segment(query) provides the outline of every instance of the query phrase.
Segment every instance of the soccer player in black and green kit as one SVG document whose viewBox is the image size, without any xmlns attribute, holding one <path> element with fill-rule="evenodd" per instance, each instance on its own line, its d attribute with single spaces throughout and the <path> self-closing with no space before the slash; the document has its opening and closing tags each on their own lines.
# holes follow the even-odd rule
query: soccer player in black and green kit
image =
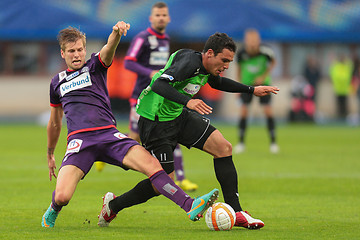
<svg viewBox="0 0 360 240">
<path fill-rule="evenodd" d="M 209 120 L 202 115 L 212 113 L 212 108 L 199 99 L 191 99 L 206 82 L 212 87 L 219 90 L 238 93 L 246 92 L 258 96 L 263 96 L 273 93 L 277 94 L 278 88 L 269 86 L 260 86 L 254 87 L 245 85 L 219 75 L 228 68 L 235 55 L 236 46 L 233 40 L 224 33 L 216 33 L 208 39 L 202 52 L 186 49 L 179 50 L 171 55 L 165 67 L 154 75 L 149 86 L 143 90 L 138 100 L 137 108 L 140 118 L 138 123 L 141 141 L 147 150 L 158 159 L 166 172 L 173 178 L 174 167 L 173 158 L 173 151 L 177 142 L 189 148 L 194 147 L 209 153 L 213 158 L 216 177 L 221 186 L 225 202 L 232 206 L 236 213 L 236 226 L 252 229 L 262 228 L 265 224 L 260 220 L 252 218 L 249 214 L 242 209 L 239 202 L 237 173 L 232 158 L 232 146 L 215 127 L 211 125 Z M 124 208 L 142 203 L 157 195 L 151 188 L 148 180 L 143 180 L 132 189 L 110 202 L 111 211 L 118 212 Z"/>
<path fill-rule="evenodd" d="M 261 44 L 261 38 L 259 32 L 255 29 L 247 29 L 245 32 L 244 41 L 244 45 L 238 52 L 236 57 L 238 64 L 238 74 L 241 83 L 252 86 L 264 85 L 271 86 L 271 78 L 270 74 L 275 65 L 274 51 L 266 45 Z M 239 133 L 239 143 L 234 148 L 234 153 L 241 153 L 245 151 L 245 134 L 247 126 L 248 107 L 251 102 L 253 97 L 252 94 L 242 93 L 240 96 L 242 103 L 239 124 L 238 123 Z M 273 153 L 278 153 L 279 148 L 276 142 L 275 129 L 275 124 L 271 106 L 271 95 L 267 95 L 259 98 L 261 106 L 263 107 L 267 120 L 267 126 L 270 137 L 270 151 Z"/>
</svg>

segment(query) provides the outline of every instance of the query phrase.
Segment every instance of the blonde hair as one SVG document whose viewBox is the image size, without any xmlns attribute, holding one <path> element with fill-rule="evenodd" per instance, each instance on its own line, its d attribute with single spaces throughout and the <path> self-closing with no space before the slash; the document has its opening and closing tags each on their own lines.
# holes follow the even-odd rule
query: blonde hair
<svg viewBox="0 0 360 240">
<path fill-rule="evenodd" d="M 70 27 L 69 27 L 60 31 L 57 37 L 60 47 L 64 52 L 65 50 L 65 45 L 70 42 L 75 42 L 79 40 L 80 39 L 82 40 L 84 47 L 86 44 L 86 38 L 85 33 L 82 32 L 76 28 Z"/>
</svg>

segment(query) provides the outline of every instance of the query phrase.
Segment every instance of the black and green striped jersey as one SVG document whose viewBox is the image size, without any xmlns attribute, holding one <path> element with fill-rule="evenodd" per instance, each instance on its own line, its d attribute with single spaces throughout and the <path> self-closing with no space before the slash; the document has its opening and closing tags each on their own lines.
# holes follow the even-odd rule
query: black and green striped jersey
<svg viewBox="0 0 360 240">
<path fill-rule="evenodd" d="M 156 115 L 160 121 L 169 121 L 174 119 L 180 115 L 184 105 L 169 100 L 152 91 L 151 87 L 158 78 L 166 79 L 172 87 L 173 87 L 180 93 L 192 97 L 208 82 L 209 77 L 214 78 L 218 78 L 207 73 L 202 63 L 202 53 L 188 49 L 181 49 L 171 55 L 165 67 L 155 74 L 149 86 L 143 90 L 139 97 L 136 110 L 139 115 L 151 120 L 155 120 Z"/>
</svg>

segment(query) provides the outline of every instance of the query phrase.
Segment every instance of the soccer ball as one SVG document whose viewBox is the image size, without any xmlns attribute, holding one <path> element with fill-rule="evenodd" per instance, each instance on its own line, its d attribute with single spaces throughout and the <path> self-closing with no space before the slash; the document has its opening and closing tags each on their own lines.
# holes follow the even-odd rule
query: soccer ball
<svg viewBox="0 0 360 240">
<path fill-rule="evenodd" d="M 210 207 L 208 209 L 205 216 L 205 221 L 207 225 L 211 230 L 220 231 L 230 230 L 234 225 L 236 219 L 236 215 L 235 212 L 231 206 L 225 203 L 219 202 L 214 204 Z"/>
</svg>

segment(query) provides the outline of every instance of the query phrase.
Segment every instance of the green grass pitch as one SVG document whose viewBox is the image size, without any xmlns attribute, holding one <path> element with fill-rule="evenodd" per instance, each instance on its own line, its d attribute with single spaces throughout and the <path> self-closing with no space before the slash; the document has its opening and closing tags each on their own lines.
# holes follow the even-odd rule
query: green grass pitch
<svg viewBox="0 0 360 240">
<path fill-rule="evenodd" d="M 108 191 L 120 194 L 130 189 L 140 180 L 144 178 L 142 174 L 107 165 L 102 173 L 93 169 L 79 185 L 69 205 L 62 210 L 53 229 L 45 229 L 41 227 L 41 217 L 51 202 L 51 194 L 55 186 L 55 181 L 49 182 L 46 155 L 46 128 L 33 125 L 0 125 L 0 222 L 0 239 L 201 239 L 337 239 L 360 239 L 360 129 L 342 126 L 288 125 L 278 126 L 279 155 L 269 154 L 269 145 L 267 133 L 264 126 L 250 126 L 247 137 L 247 151 L 240 155 L 234 155 L 234 161 L 238 170 L 239 190 L 242 207 L 254 216 L 266 222 L 262 230 L 251 230 L 236 228 L 228 232 L 213 232 L 208 229 L 203 219 L 198 222 L 191 222 L 180 208 L 162 196 L 152 199 L 144 204 L 123 210 L 108 228 L 98 228 L 97 218 L 102 202 L 101 197 Z M 198 190 L 189 194 L 194 197 L 204 194 L 215 187 L 220 188 L 215 178 L 211 156 L 194 149 L 190 150 L 184 149 L 186 177 L 200 185 Z M 214 124 L 231 143 L 236 144 L 236 128 L 233 126 Z M 57 164 L 58 168 L 65 151 L 66 132 L 63 131 L 56 152 Z M 119 125 L 120 130 L 126 132 L 127 123 Z"/>
</svg>

